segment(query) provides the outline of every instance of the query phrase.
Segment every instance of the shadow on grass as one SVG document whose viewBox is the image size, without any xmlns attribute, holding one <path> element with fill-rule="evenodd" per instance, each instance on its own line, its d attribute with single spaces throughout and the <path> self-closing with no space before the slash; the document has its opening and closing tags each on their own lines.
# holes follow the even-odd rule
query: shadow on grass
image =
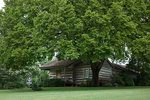
<svg viewBox="0 0 150 100">
<path fill-rule="evenodd" d="M 12 92 L 10 93 L 15 92 L 13 93 L 18 92 L 22 92 L 20 93 L 25 92 L 45 92 L 43 91 L 47 92 L 51 92 L 55 91 L 56 92 L 60 92 L 65 91 L 63 92 L 68 91 L 92 91 L 101 90 L 99 91 L 107 90 L 111 90 L 126 89 L 146 89 L 144 88 L 150 89 L 150 87 L 148 86 L 134 86 L 130 87 L 54 87 L 42 88 L 42 91 L 33 91 L 29 88 L 17 89 L 4 90 L 0 90 L 0 94 L 2 92 Z"/>
</svg>

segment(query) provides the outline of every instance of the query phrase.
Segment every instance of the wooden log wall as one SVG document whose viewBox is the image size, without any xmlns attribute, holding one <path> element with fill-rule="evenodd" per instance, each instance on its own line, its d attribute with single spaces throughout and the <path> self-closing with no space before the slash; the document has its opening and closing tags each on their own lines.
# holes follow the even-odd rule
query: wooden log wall
<svg viewBox="0 0 150 100">
<path fill-rule="evenodd" d="M 75 83 L 77 84 L 81 84 L 85 82 L 86 82 L 87 79 L 92 79 L 92 71 L 89 65 L 83 65 L 81 66 L 77 66 L 76 69 L 76 76 Z M 104 81 L 102 80 L 107 81 L 111 81 L 112 77 L 112 68 L 108 62 L 106 60 L 103 64 L 101 70 L 100 68 L 99 76 L 99 80 Z M 89 73 L 88 77 L 85 77 L 85 70 L 90 70 L 88 71 Z"/>
<path fill-rule="evenodd" d="M 104 62 L 101 69 L 99 73 L 99 80 L 102 80 L 111 81 L 112 75 L 112 68 L 108 62 L 106 61 L 104 61 Z"/>
<path fill-rule="evenodd" d="M 56 68 L 49 71 L 49 75 L 51 79 L 58 78 L 65 80 L 63 81 L 68 81 L 72 82 L 73 80 L 73 70 L 71 66 L 67 67 L 63 68 L 65 67 L 60 68 Z M 58 70 L 60 73 L 60 77 L 58 77 L 56 73 L 57 73 Z"/>
<path fill-rule="evenodd" d="M 60 69 L 59 70 L 61 70 L 61 79 L 64 79 L 66 82 L 67 80 L 75 83 L 76 84 L 84 84 L 87 80 L 88 79 L 92 79 L 92 71 L 89 65 L 81 65 L 79 66 L 73 66 L 75 67 L 71 66 L 64 68 L 66 69 L 62 68 Z M 112 68 L 106 60 L 103 64 L 101 69 L 99 73 L 99 80 L 111 81 L 112 75 Z M 53 78 L 57 78 L 56 73 L 57 72 L 55 71 L 59 69 L 52 70 L 50 72 L 50 77 Z M 88 73 L 88 75 L 85 75 L 85 73 Z M 74 75 L 73 74 L 74 72 Z M 74 80 L 73 78 L 74 77 Z"/>
</svg>

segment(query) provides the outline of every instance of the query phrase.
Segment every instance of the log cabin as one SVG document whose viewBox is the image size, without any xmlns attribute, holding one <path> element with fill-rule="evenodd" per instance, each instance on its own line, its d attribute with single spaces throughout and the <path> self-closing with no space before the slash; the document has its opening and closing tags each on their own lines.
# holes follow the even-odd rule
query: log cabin
<svg viewBox="0 0 150 100">
<path fill-rule="evenodd" d="M 89 65 L 80 61 L 74 60 L 53 60 L 55 61 L 51 61 L 41 66 L 40 69 L 44 70 L 48 70 L 49 71 L 49 75 L 51 79 L 61 79 L 66 82 L 69 82 L 75 85 L 79 86 L 83 84 L 87 84 L 87 81 L 92 80 L 92 71 Z M 113 76 L 118 75 L 123 72 L 123 73 L 127 73 L 129 75 L 135 80 L 138 73 L 138 72 L 135 71 L 127 68 L 125 66 L 112 63 L 108 60 L 105 60 L 103 63 L 99 73 L 99 85 L 112 84 L 113 78 Z"/>
</svg>

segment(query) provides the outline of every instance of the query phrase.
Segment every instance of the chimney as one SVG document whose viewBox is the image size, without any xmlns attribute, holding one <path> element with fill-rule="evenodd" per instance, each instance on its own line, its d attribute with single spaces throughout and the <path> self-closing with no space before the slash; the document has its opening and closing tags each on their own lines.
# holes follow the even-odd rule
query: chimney
<svg viewBox="0 0 150 100">
<path fill-rule="evenodd" d="M 59 52 L 54 52 L 54 56 L 53 56 L 51 61 L 58 61 L 57 54 L 58 56 Z"/>
</svg>

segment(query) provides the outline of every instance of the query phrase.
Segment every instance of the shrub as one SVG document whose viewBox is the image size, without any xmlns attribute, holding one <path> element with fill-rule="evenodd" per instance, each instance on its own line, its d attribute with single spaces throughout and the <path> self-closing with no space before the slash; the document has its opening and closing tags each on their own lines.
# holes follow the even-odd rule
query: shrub
<svg viewBox="0 0 150 100">
<path fill-rule="evenodd" d="M 148 72 L 141 72 L 143 73 L 139 74 L 136 80 L 136 85 L 141 86 L 150 86 L 150 73 Z"/>
<path fill-rule="evenodd" d="M 43 71 L 42 71 L 39 69 L 35 67 L 33 70 L 33 71 L 29 77 L 33 78 L 32 79 L 32 83 L 31 86 L 32 90 L 37 91 L 38 91 L 42 90 L 42 87 L 47 87 L 48 86 L 49 76 L 47 72 Z"/>
<path fill-rule="evenodd" d="M 22 71 L 14 71 L 9 69 L 1 68 L 0 69 L 0 73 L 1 71 L 0 76 L 0 88 L 4 88 L 8 89 L 19 88 L 25 87 L 25 79 L 24 81 L 25 77 L 25 76 Z"/>
<path fill-rule="evenodd" d="M 65 84 L 65 82 L 63 80 L 59 79 L 49 79 L 48 84 L 50 85 L 47 85 L 51 87 L 53 86 L 56 87 L 54 86 L 59 87 L 66 85 Z"/>
<path fill-rule="evenodd" d="M 92 87 L 92 79 L 88 78 L 86 80 L 86 86 L 90 87 L 91 85 Z"/>
<path fill-rule="evenodd" d="M 92 79 L 88 78 L 86 78 L 85 81 L 84 81 L 78 86 L 85 87 L 91 87 L 92 85 Z"/>
<path fill-rule="evenodd" d="M 41 85 L 41 81 L 38 77 L 34 77 L 32 80 L 32 82 L 31 86 L 32 90 L 37 91 L 38 91 L 42 90 Z"/>
<path fill-rule="evenodd" d="M 4 88 L 8 89 L 21 88 L 25 86 L 25 84 L 18 81 L 19 82 L 6 82 L 8 83 L 4 84 Z"/>
<path fill-rule="evenodd" d="M 124 83 L 122 76 L 118 75 L 115 75 L 113 78 L 113 85 L 116 86 L 124 86 L 125 85 L 125 81 Z"/>
<path fill-rule="evenodd" d="M 117 83 L 117 86 L 134 86 L 135 85 L 134 82 L 133 78 L 129 75 L 125 73 L 121 73 L 119 74 L 114 76 L 113 79 L 113 84 L 115 87 Z"/>
<path fill-rule="evenodd" d="M 41 81 L 41 86 L 44 87 L 48 87 L 49 85 L 49 74 L 48 76 L 47 72 L 41 71 L 39 77 Z"/>
<path fill-rule="evenodd" d="M 3 87 L 1 83 L 0 84 L 0 89 L 4 88 Z"/>
<path fill-rule="evenodd" d="M 65 85 L 66 86 L 73 86 L 73 82 L 68 80 L 64 83 Z"/>
<path fill-rule="evenodd" d="M 108 87 L 112 87 L 112 83 L 108 82 L 109 83 L 105 83 L 101 86 Z"/>
<path fill-rule="evenodd" d="M 135 85 L 133 79 L 131 77 L 127 77 L 124 79 L 125 85 L 126 86 L 134 86 Z"/>
</svg>

